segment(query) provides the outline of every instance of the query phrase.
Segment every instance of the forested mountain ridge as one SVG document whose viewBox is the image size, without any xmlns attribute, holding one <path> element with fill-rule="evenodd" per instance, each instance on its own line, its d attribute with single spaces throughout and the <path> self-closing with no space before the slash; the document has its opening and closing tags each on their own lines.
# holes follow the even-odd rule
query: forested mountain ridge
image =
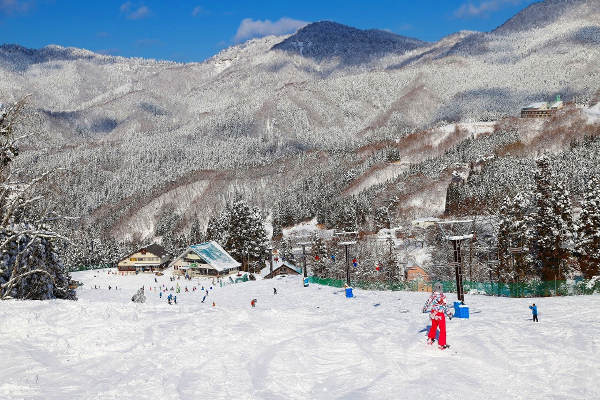
<svg viewBox="0 0 600 400">
<path fill-rule="evenodd" d="M 237 192 L 265 210 L 285 214 L 288 222 L 316 216 L 332 224 L 346 206 L 361 210 L 399 198 L 394 205 L 415 215 L 444 211 L 444 196 L 456 158 L 436 158 L 463 141 L 473 139 L 476 149 L 482 143 L 466 129 L 446 132 L 429 128 L 455 122 L 490 121 L 517 115 L 523 104 L 561 94 L 565 100 L 593 99 L 599 87 L 600 55 L 596 34 L 600 23 L 600 1 L 548 1 L 534 4 L 491 33 L 459 32 L 432 44 L 381 31 L 363 31 L 329 22 L 312 23 L 292 36 L 255 39 L 227 49 L 204 62 L 187 64 L 105 56 L 82 50 L 52 46 L 36 51 L 9 44 L 0 47 L 0 91 L 7 101 L 27 93 L 41 113 L 48 137 L 41 143 L 26 146 L 19 162 L 38 170 L 63 167 L 70 171 L 62 180 L 65 210 L 117 239 L 151 239 L 156 232 L 156 223 L 166 213 L 177 215 L 172 229 L 187 230 L 195 212 L 204 222 Z M 368 187 L 362 198 L 343 203 L 345 190 L 388 163 L 400 160 L 412 165 L 409 175 L 391 174 L 389 182 Z M 483 146 L 481 157 L 494 153 L 496 144 Z M 498 133 L 495 137 L 517 142 L 517 137 Z M 475 150 L 460 162 L 476 161 Z M 433 200 L 422 193 L 437 193 Z"/>
</svg>

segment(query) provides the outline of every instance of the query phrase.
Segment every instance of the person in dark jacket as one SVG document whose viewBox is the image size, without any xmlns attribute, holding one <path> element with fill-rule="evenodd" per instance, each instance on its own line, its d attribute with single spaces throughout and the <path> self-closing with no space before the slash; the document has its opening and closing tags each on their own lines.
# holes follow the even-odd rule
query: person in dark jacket
<svg viewBox="0 0 600 400">
<path fill-rule="evenodd" d="M 528 307 L 532 310 L 533 319 L 533 322 L 539 322 L 538 319 L 538 312 L 537 307 L 534 302 L 534 304 Z"/>
</svg>

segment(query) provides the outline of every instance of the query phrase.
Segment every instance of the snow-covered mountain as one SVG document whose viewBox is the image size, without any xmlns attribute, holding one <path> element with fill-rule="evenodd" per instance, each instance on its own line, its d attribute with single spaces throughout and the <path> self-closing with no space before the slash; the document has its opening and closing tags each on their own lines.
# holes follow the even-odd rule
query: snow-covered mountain
<svg viewBox="0 0 600 400">
<path fill-rule="evenodd" d="M 389 32 L 375 29 L 367 30 L 362 30 L 329 21 L 324 21 L 310 24 L 302 28 L 298 32 L 275 45 L 273 49 L 287 52 L 291 54 L 297 54 L 319 61 L 339 58 L 344 64 L 361 64 L 374 57 L 380 57 L 389 54 L 399 55 L 418 48 L 426 46 L 428 43 L 418 39 L 402 36 Z"/>
<path fill-rule="evenodd" d="M 577 96 L 593 97 L 600 87 L 600 0 L 549 0 L 532 5 L 491 33 L 459 32 L 432 44 L 378 30 L 363 31 L 331 22 L 312 23 L 290 36 L 255 39 L 227 49 L 202 63 L 181 64 L 161 61 L 104 56 L 84 50 L 51 46 L 36 51 L 13 45 L 0 46 L 0 92 L 9 98 L 31 93 L 31 100 L 42 113 L 48 139 L 24 152 L 22 162 L 42 169 L 62 166 L 74 171 L 63 182 L 69 186 L 67 205 L 75 215 L 95 215 L 118 236 L 151 234 L 160 209 L 175 203 L 178 213 L 189 216 L 196 212 L 206 216 L 236 192 L 248 194 L 256 204 L 267 209 L 285 188 L 338 164 L 352 171 L 347 176 L 356 178 L 356 166 L 362 150 L 374 144 L 397 142 L 409 133 L 449 122 L 489 121 L 518 114 L 524 104 L 561 95 L 567 102 Z"/>
</svg>

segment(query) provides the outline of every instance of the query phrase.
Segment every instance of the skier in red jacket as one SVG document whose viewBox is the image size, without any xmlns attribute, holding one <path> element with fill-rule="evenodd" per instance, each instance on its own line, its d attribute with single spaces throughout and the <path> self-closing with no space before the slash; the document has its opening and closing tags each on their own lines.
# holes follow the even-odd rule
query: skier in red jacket
<svg viewBox="0 0 600 400">
<path fill-rule="evenodd" d="M 423 313 L 430 312 L 430 317 L 432 324 L 428 334 L 428 344 L 432 345 L 435 341 L 436 333 L 438 326 L 440 330 L 439 339 L 439 349 L 445 349 L 450 347 L 446 342 L 446 325 L 445 314 L 451 319 L 452 315 L 448 307 L 446 297 L 443 293 L 443 288 L 442 283 L 438 282 L 434 284 L 433 291 L 423 308 Z"/>
</svg>

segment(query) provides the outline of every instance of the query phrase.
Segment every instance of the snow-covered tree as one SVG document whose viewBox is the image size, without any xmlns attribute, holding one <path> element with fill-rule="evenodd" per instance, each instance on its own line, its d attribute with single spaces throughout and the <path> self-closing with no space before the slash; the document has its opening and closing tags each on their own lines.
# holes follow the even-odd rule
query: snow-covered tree
<svg viewBox="0 0 600 400">
<path fill-rule="evenodd" d="M 293 248 L 293 244 L 291 238 L 286 238 L 281 241 L 281 247 L 279 251 L 279 255 L 282 259 L 286 261 L 290 261 L 294 262 Z"/>
<path fill-rule="evenodd" d="M 391 224 L 391 220 L 389 211 L 387 207 L 381 205 L 375 212 L 374 220 L 374 224 L 375 232 L 377 232 L 382 229 L 389 229 Z"/>
<path fill-rule="evenodd" d="M 205 237 L 204 233 L 201 228 L 200 222 L 197 214 L 195 213 L 193 217 L 192 225 L 191 225 L 189 237 L 190 244 L 199 244 L 204 242 L 205 241 Z"/>
<path fill-rule="evenodd" d="M 579 263 L 584 277 L 591 278 L 600 274 L 599 265 L 600 267 L 600 184 L 597 178 L 594 177 L 588 181 L 585 193 L 584 198 L 581 204 L 581 212 L 578 225 L 576 244 L 575 249 L 579 256 Z"/>
<path fill-rule="evenodd" d="M 225 208 L 218 215 L 214 215 L 210 217 L 207 225 L 206 235 L 205 233 L 206 240 L 213 240 L 220 244 L 221 246 L 225 246 L 228 240 L 229 236 L 229 230 L 230 216 L 231 212 L 229 204 L 226 204 Z"/>
<path fill-rule="evenodd" d="M 572 240 L 573 226 L 571 203 L 568 192 L 551 171 L 549 158 L 545 156 L 537 160 L 537 169 L 535 173 L 535 188 L 534 193 L 535 211 L 533 219 L 532 253 L 542 280 L 561 279 L 565 272 L 566 262 L 570 254 L 567 244 Z"/>
<path fill-rule="evenodd" d="M 497 236 L 498 244 L 499 265 L 496 268 L 495 272 L 498 280 L 504 282 L 510 282 L 518 279 L 522 281 L 531 275 L 531 260 L 528 252 L 531 232 L 530 225 L 532 221 L 529 215 L 531 211 L 531 202 L 529 193 L 525 192 L 520 192 L 513 198 L 507 196 L 501 205 L 498 214 L 499 219 Z"/>
<path fill-rule="evenodd" d="M 0 104 L 0 291 L 0 299 L 26 299 L 41 300 L 58 298 L 63 299 L 76 299 L 75 291 L 69 288 L 70 277 L 56 253 L 55 241 L 63 238 L 49 228 L 49 224 L 59 217 L 51 211 L 50 204 L 44 204 L 44 199 L 42 186 L 48 177 L 49 173 L 27 180 L 24 171 L 18 171 L 11 168 L 14 158 L 18 156 L 18 142 L 29 135 L 27 122 L 26 98 L 6 106 Z"/>
<path fill-rule="evenodd" d="M 327 247 L 323 238 L 315 233 L 311 234 L 310 257 L 310 261 L 308 264 L 313 275 L 320 277 L 324 277 L 327 275 L 328 255 L 328 251 Z"/>
<path fill-rule="evenodd" d="M 254 262 L 258 264 L 264 260 L 266 248 L 268 241 L 267 235 L 264 227 L 262 213 L 258 207 L 250 207 L 243 198 L 238 197 L 220 213 L 219 217 L 211 217 L 207 230 L 207 238 L 219 242 L 234 258 L 243 262 Z"/>
</svg>

